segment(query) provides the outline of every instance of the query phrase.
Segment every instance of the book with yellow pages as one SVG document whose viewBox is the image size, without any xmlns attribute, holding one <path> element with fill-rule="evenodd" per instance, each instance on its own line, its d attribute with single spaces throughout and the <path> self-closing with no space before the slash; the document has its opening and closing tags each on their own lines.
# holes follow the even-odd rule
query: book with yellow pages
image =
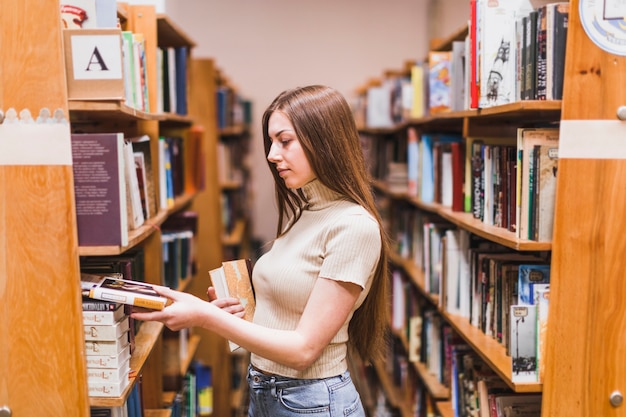
<svg viewBox="0 0 626 417">
<path fill-rule="evenodd" d="M 144 282 L 122 279 L 122 275 L 114 273 L 108 274 L 95 274 L 81 273 L 81 287 L 83 296 L 95 299 L 107 301 L 111 301 L 154 310 L 161 310 L 167 305 L 169 300 L 165 297 L 159 295 L 154 288 L 154 285 Z"/>
<path fill-rule="evenodd" d="M 209 271 L 210 278 L 218 298 L 231 297 L 235 297 L 239 299 L 245 310 L 244 315 L 245 320 L 252 321 L 256 304 L 255 303 L 255 297 L 252 282 L 252 268 L 250 259 L 240 259 L 223 262 L 221 267 Z M 229 341 L 229 345 L 231 352 L 240 347 L 231 341 Z"/>
</svg>

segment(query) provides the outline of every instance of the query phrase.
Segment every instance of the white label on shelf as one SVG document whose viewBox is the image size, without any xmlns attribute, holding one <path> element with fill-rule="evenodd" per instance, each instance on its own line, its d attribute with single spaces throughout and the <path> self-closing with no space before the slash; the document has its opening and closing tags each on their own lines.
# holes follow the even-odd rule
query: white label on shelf
<svg viewBox="0 0 626 417">
<path fill-rule="evenodd" d="M 615 120 L 562 120 L 560 127 L 559 152 L 559 158 L 582 159 L 626 159 L 626 122 Z"/>
<path fill-rule="evenodd" d="M 16 122 L 0 124 L 0 166 L 17 165 L 72 165 L 71 140 L 70 128 L 69 124 L 52 123 L 48 124 L 29 124 Z"/>
<path fill-rule="evenodd" d="M 99 80 L 122 79 L 123 75 L 122 66 L 121 39 L 119 34 L 115 35 L 82 35 L 76 34 L 71 37 L 72 56 L 72 60 L 74 79 L 79 80 Z"/>
</svg>

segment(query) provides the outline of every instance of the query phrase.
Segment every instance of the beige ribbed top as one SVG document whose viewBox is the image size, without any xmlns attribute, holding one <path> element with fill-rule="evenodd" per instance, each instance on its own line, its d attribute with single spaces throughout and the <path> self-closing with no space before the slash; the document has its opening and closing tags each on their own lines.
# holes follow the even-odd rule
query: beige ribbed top
<svg viewBox="0 0 626 417">
<path fill-rule="evenodd" d="M 315 283 L 318 277 L 355 283 L 364 288 L 352 311 L 356 310 L 362 303 L 369 290 L 374 272 L 380 255 L 381 241 L 378 223 L 363 207 L 343 199 L 340 195 L 315 180 L 302 187 L 309 204 L 298 221 L 287 234 L 274 241 L 272 248 L 256 262 L 253 272 L 253 280 L 256 296 L 256 307 L 254 322 L 267 327 L 286 330 L 295 329 Z M 340 330 L 313 365 L 302 372 L 252 354 L 252 364 L 263 371 L 296 378 L 322 378 L 340 374 L 347 369 L 346 359 L 348 335 L 348 325 L 352 312 Z"/>
</svg>

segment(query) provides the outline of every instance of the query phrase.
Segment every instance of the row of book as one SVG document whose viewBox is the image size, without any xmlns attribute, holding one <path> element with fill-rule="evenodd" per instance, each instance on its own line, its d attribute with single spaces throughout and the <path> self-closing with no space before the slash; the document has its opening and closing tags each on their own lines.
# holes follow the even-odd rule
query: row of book
<svg viewBox="0 0 626 417">
<path fill-rule="evenodd" d="M 523 100 L 558 100 L 562 98 L 562 91 L 569 8 L 569 3 L 548 1 L 535 2 L 528 0 L 509 2 L 493 2 L 485 0 L 475 0 L 470 2 L 469 48 L 470 75 L 469 80 L 469 108 L 483 108 Z"/>
<path fill-rule="evenodd" d="M 398 71 L 387 71 L 379 81 L 367 86 L 355 99 L 353 108 L 357 121 L 369 128 L 389 128 L 404 121 L 446 112 L 489 107 L 524 100 L 558 100 L 562 99 L 565 54 L 569 9 L 569 2 L 534 1 L 528 0 L 497 2 L 485 0 L 472 0 L 470 5 L 469 27 L 465 39 L 452 41 L 448 50 L 430 50 L 425 61 L 405 64 L 405 69 Z"/>
<path fill-rule="evenodd" d="M 541 380 L 542 355 L 548 316 L 550 272 L 550 261 L 545 254 L 521 254 L 475 237 L 468 232 L 445 223 L 427 220 L 423 221 L 419 247 L 423 250 L 424 256 L 409 258 L 411 262 L 424 271 L 423 291 L 432 295 L 440 310 L 455 317 L 463 318 L 486 335 L 504 346 L 508 355 L 512 356 L 513 380 L 517 382 L 536 382 Z M 405 334 L 410 343 L 418 343 L 414 339 L 416 334 L 424 335 L 431 320 L 426 318 L 430 313 L 423 314 L 416 297 L 411 291 L 411 285 L 400 271 L 395 270 L 392 279 L 393 298 L 391 315 L 393 329 Z M 430 345 L 437 338 L 430 335 L 420 343 Z M 520 371 L 522 364 L 526 367 L 524 371 Z"/>
<path fill-rule="evenodd" d="M 88 377 L 88 385 L 89 395 L 93 397 L 120 397 L 130 382 L 130 362 L 131 350 L 133 345 L 134 331 L 131 331 L 131 319 L 123 304 L 119 303 L 95 300 L 83 300 L 83 321 Z"/>
<path fill-rule="evenodd" d="M 156 47 L 156 71 L 157 87 L 156 108 L 151 109 L 148 85 L 148 66 L 146 62 L 146 40 L 144 34 L 121 30 L 117 15 L 117 2 L 113 0 L 64 0 L 61 5 L 61 14 L 64 28 L 68 29 L 64 36 L 67 51 L 66 60 L 68 68 L 68 90 L 70 99 L 121 99 L 128 106 L 146 112 L 187 114 L 187 83 L 188 75 L 187 64 L 189 57 L 188 46 Z"/>
<path fill-rule="evenodd" d="M 407 129 L 406 151 L 402 152 L 404 139 L 382 141 L 364 133 L 362 137 L 366 157 L 373 177 L 383 181 L 388 192 L 404 194 L 417 198 L 423 203 L 433 203 L 448 207 L 454 211 L 471 213 L 485 224 L 503 228 L 515 233 L 518 238 L 539 241 L 550 241 L 552 237 L 558 161 L 559 127 L 542 127 L 538 128 L 518 128 L 516 137 L 463 137 L 457 134 L 441 133 L 423 133 L 419 136 L 413 128 Z"/>
<path fill-rule="evenodd" d="M 79 246 L 127 246 L 129 232 L 141 226 L 149 219 L 155 216 L 159 210 L 173 207 L 175 198 L 188 191 L 190 182 L 197 178 L 194 172 L 187 179 L 185 174 L 184 143 L 181 137 L 161 137 L 158 142 L 159 155 L 155 158 L 151 153 L 150 138 L 146 135 L 139 137 L 124 137 L 124 133 L 87 133 L 72 135 L 72 152 Z M 158 170 L 159 180 L 157 185 L 154 181 L 154 169 Z M 156 187 L 160 188 L 158 201 Z"/>
<path fill-rule="evenodd" d="M 251 101 L 246 99 L 235 89 L 227 85 L 222 85 L 217 88 L 216 95 L 217 117 L 218 129 L 224 129 L 237 126 L 249 126 L 252 121 L 252 105 Z"/>
</svg>

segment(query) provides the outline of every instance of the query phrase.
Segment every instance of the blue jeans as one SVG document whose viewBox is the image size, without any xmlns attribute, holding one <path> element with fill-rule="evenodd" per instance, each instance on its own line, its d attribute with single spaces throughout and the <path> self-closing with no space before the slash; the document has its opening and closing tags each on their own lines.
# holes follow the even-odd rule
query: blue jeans
<svg viewBox="0 0 626 417">
<path fill-rule="evenodd" d="M 352 381 L 348 371 L 340 375 L 322 379 L 297 379 L 275 375 L 264 374 L 249 366 L 247 379 L 250 389 L 250 402 L 248 417 L 286 417 L 306 415 L 313 417 L 365 417 L 365 412 L 358 393 Z"/>
</svg>

